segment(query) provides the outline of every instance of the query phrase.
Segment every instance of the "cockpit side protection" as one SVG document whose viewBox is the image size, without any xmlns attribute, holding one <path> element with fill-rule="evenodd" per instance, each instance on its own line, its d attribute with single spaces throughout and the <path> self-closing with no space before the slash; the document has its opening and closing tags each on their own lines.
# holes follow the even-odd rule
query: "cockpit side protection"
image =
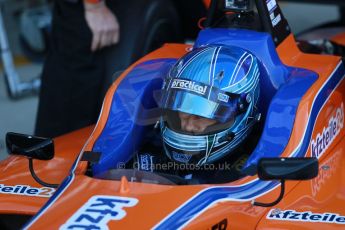
<svg viewBox="0 0 345 230">
<path fill-rule="evenodd" d="M 93 152 L 101 152 L 102 154 L 99 163 L 93 166 L 93 171 L 94 175 L 105 171 L 112 168 L 117 168 L 118 164 L 123 164 L 128 161 L 139 147 L 143 136 L 149 127 L 157 121 L 160 114 L 157 104 L 157 95 L 160 91 L 162 86 L 163 80 L 171 67 L 176 61 L 176 59 L 155 59 L 140 64 L 133 69 L 121 82 L 118 88 L 114 94 L 110 111 L 107 122 L 101 134 L 95 143 L 93 148 Z"/>
</svg>

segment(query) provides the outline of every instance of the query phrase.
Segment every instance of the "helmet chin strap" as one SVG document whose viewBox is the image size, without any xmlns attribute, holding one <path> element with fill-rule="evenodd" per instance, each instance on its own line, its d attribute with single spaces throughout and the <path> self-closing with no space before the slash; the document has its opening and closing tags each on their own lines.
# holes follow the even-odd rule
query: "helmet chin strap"
<svg viewBox="0 0 345 230">
<path fill-rule="evenodd" d="M 208 135 L 207 137 L 208 141 L 207 139 L 206 152 L 205 157 L 200 160 L 197 164 L 197 166 L 198 166 L 202 165 L 206 163 L 209 157 L 214 145 L 216 141 L 216 136 L 215 134 L 213 135 Z"/>
<path fill-rule="evenodd" d="M 228 141 L 228 142 L 233 140 L 234 136 L 235 138 L 235 134 L 234 132 L 231 132 L 227 133 L 227 134 L 220 138 L 219 138 L 218 142 L 220 143 Z"/>
</svg>

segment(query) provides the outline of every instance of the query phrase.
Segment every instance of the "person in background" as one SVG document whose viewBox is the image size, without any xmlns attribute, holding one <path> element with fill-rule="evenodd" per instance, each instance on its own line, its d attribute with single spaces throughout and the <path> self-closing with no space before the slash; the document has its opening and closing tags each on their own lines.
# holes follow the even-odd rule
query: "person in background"
<svg viewBox="0 0 345 230">
<path fill-rule="evenodd" d="M 144 55 L 168 42 L 183 42 L 183 39 L 194 39 L 198 32 L 197 21 L 207 13 L 202 0 L 128 0 L 124 1 L 116 0 L 56 0 L 54 6 L 51 40 L 49 49 L 42 76 L 42 82 L 36 123 L 35 134 L 39 136 L 54 137 L 86 126 L 95 123 L 99 114 L 104 96 L 108 88 L 120 71 L 124 69 Z"/>
<path fill-rule="evenodd" d="M 35 134 L 39 136 L 54 137 L 78 128 L 88 125 L 96 120 L 101 106 L 100 92 L 103 86 L 104 77 L 105 77 L 109 60 L 109 53 L 119 41 L 120 37 L 120 28 L 119 23 L 113 9 L 115 4 L 108 6 L 103 0 L 87 0 L 83 1 L 67 0 L 56 0 L 54 6 L 53 13 L 52 32 L 50 40 L 50 46 L 43 70 L 39 104 L 38 108 Z"/>
</svg>

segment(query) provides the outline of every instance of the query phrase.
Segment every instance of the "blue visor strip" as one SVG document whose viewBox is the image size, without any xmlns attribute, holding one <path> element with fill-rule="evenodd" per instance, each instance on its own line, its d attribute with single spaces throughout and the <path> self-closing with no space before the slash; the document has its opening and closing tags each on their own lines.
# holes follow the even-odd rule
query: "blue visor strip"
<svg viewBox="0 0 345 230">
<path fill-rule="evenodd" d="M 211 119 L 217 120 L 223 123 L 233 118 L 237 113 L 237 103 L 235 103 L 231 106 L 226 106 L 218 104 L 214 102 L 198 96 L 196 95 L 178 91 L 171 92 L 167 100 L 164 104 L 163 109 L 169 109 L 174 111 L 178 111 L 199 116 Z"/>
<path fill-rule="evenodd" d="M 178 111 L 217 120 L 223 123 L 228 121 L 240 113 L 239 112 L 238 106 L 242 95 L 236 94 L 232 94 L 221 90 L 215 87 L 211 87 L 203 83 L 182 79 L 175 79 L 169 78 L 163 87 L 163 93 L 161 103 L 161 107 L 164 109 L 169 109 L 174 111 Z M 243 105 L 247 106 L 248 102 Z"/>
<path fill-rule="evenodd" d="M 182 91 L 186 93 L 189 93 L 194 94 L 207 99 L 216 103 L 225 105 L 226 107 L 229 103 L 231 107 L 233 103 L 240 98 L 241 95 L 237 94 L 230 93 L 204 83 L 181 78 L 170 78 L 165 81 L 163 88 L 164 91 Z"/>
</svg>

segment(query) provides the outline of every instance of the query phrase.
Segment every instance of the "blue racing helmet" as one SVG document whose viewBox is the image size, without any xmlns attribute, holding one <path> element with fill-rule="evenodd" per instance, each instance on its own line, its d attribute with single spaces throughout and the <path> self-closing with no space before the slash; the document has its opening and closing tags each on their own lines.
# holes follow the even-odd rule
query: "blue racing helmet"
<svg viewBox="0 0 345 230">
<path fill-rule="evenodd" d="M 238 47 L 220 46 L 207 46 L 197 48 L 187 54 L 177 61 L 170 71 L 164 82 L 161 105 L 163 112 L 161 117 L 160 126 L 165 154 L 172 160 L 181 163 L 202 165 L 214 162 L 229 154 L 242 143 L 251 131 L 253 126 L 260 118 L 257 107 L 259 96 L 259 78 L 260 74 L 257 60 L 254 55 Z M 187 114 L 200 117 L 200 121 L 213 120 L 212 124 L 201 132 L 186 131 L 181 126 L 181 114 Z"/>
</svg>

